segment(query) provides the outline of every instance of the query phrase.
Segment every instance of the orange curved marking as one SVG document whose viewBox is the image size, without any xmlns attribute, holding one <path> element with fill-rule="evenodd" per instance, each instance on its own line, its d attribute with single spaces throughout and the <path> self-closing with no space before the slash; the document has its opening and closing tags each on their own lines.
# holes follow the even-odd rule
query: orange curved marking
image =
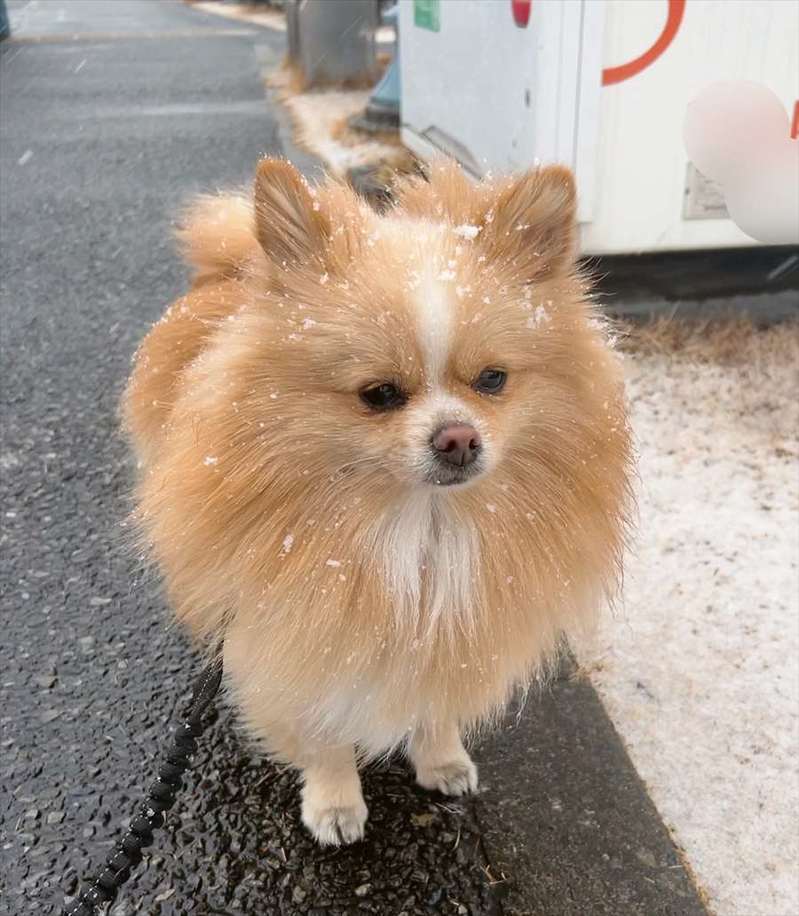
<svg viewBox="0 0 799 916">
<path fill-rule="evenodd" d="M 638 57 L 627 63 L 616 67 L 604 68 L 602 76 L 602 85 L 606 86 L 624 81 L 636 75 L 641 72 L 663 54 L 676 36 L 683 18 L 686 0 L 668 0 L 668 12 L 666 24 L 654 44 Z"/>
</svg>

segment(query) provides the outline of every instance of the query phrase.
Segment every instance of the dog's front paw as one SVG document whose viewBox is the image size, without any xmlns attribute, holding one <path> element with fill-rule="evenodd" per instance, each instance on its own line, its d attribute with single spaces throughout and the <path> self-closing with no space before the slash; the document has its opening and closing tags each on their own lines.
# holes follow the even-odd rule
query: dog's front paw
<svg viewBox="0 0 799 916">
<path fill-rule="evenodd" d="M 416 771 L 417 783 L 424 788 L 430 790 L 435 790 L 450 796 L 458 796 L 476 791 L 478 783 L 477 771 L 476 767 L 469 757 L 437 765 L 418 766 Z"/>
<path fill-rule="evenodd" d="M 326 804 L 322 801 L 305 797 L 302 804 L 302 821 L 320 845 L 338 845 L 354 843 L 363 838 L 368 811 L 362 797 L 349 804 Z"/>
</svg>

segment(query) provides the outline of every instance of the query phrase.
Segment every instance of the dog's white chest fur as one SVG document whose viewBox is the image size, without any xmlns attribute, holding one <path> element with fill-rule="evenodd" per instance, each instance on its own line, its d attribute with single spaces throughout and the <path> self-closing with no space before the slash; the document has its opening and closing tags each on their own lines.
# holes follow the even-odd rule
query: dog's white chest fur
<svg viewBox="0 0 799 916">
<path fill-rule="evenodd" d="M 393 514 L 385 517 L 369 533 L 370 544 L 385 581 L 385 586 L 399 613 L 408 618 L 408 622 L 423 623 L 422 630 L 433 627 L 446 615 L 470 615 L 474 598 L 476 582 L 480 574 L 478 542 L 473 527 L 467 524 L 439 494 L 425 492 L 414 495 Z"/>
</svg>

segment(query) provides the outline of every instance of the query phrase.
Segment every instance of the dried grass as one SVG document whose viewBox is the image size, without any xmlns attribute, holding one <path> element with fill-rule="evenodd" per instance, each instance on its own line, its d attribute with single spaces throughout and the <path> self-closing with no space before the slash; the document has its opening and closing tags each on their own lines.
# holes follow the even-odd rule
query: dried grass
<svg viewBox="0 0 799 916">
<path fill-rule="evenodd" d="M 659 317 L 643 324 L 617 322 L 622 331 L 620 348 L 624 351 L 644 355 L 671 355 L 696 363 L 712 363 L 728 366 L 744 366 L 768 362 L 796 368 L 799 361 L 799 321 L 788 321 L 762 328 L 744 316 L 719 319 L 678 319 L 667 317 Z"/>
<path fill-rule="evenodd" d="M 798 457 L 799 442 L 799 321 L 790 321 L 761 328 L 744 317 L 710 321 L 660 318 L 643 325 L 624 324 L 621 329 L 619 347 L 630 359 L 632 372 L 687 380 L 686 396 L 693 404 L 714 403 L 718 410 L 737 417 L 741 428 L 765 437 L 771 443 L 775 457 Z"/>
<path fill-rule="evenodd" d="M 346 146 L 355 146 L 368 141 L 378 142 L 387 146 L 395 146 L 403 149 L 398 130 L 385 130 L 367 131 L 351 126 L 349 118 L 341 118 L 331 127 L 331 137 Z"/>
<path fill-rule="evenodd" d="M 287 29 L 285 14 L 281 11 L 265 7 L 261 4 L 243 2 L 239 3 L 231 3 L 209 2 L 209 0 L 185 0 L 183 1 L 204 12 L 243 22 L 255 24 L 259 26 L 283 32 Z"/>
<path fill-rule="evenodd" d="M 390 134 L 390 142 L 385 142 L 382 136 L 353 131 L 348 124 L 349 119 L 363 111 L 368 101 L 368 92 L 336 89 L 314 89 L 298 91 L 302 78 L 300 71 L 289 62 L 284 62 L 283 66 L 270 74 L 266 80 L 287 110 L 294 129 L 294 139 L 299 146 L 322 160 L 331 174 L 343 177 L 352 169 L 367 166 L 384 167 L 401 172 L 412 169 L 412 155 L 396 140 L 396 135 Z"/>
<path fill-rule="evenodd" d="M 361 91 L 370 90 L 380 81 L 391 59 L 390 55 L 377 54 L 375 60 L 375 65 L 371 73 L 360 76 L 342 80 L 336 80 L 317 78 L 314 82 L 309 81 L 298 63 L 286 57 L 279 68 L 267 79 L 267 84 L 286 94 L 295 94 L 310 91 L 322 91 L 326 90 L 345 91 Z"/>
<path fill-rule="evenodd" d="M 267 86 L 276 90 L 281 101 L 285 101 L 287 96 L 304 92 L 308 88 L 305 76 L 298 64 L 287 57 L 282 62 L 279 68 L 266 79 Z"/>
</svg>

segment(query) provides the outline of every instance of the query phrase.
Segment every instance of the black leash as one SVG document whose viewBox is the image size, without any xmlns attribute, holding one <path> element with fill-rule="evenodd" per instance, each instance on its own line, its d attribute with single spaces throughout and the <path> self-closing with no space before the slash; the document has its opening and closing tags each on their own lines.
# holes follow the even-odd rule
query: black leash
<svg viewBox="0 0 799 916">
<path fill-rule="evenodd" d="M 182 777 L 190 765 L 190 758 L 197 750 L 196 739 L 202 735 L 205 727 L 202 720 L 219 689 L 223 669 L 221 644 L 213 658 L 202 672 L 195 685 L 189 705 L 180 724 L 176 729 L 157 778 L 150 787 L 144 801 L 131 821 L 128 831 L 108 857 L 103 869 L 93 882 L 62 910 L 62 916 L 95 916 L 101 908 L 114 901 L 119 890 L 142 859 L 142 849 L 153 843 L 153 831 L 164 825 L 164 813 L 173 805 L 177 793 L 183 786 Z"/>
</svg>

